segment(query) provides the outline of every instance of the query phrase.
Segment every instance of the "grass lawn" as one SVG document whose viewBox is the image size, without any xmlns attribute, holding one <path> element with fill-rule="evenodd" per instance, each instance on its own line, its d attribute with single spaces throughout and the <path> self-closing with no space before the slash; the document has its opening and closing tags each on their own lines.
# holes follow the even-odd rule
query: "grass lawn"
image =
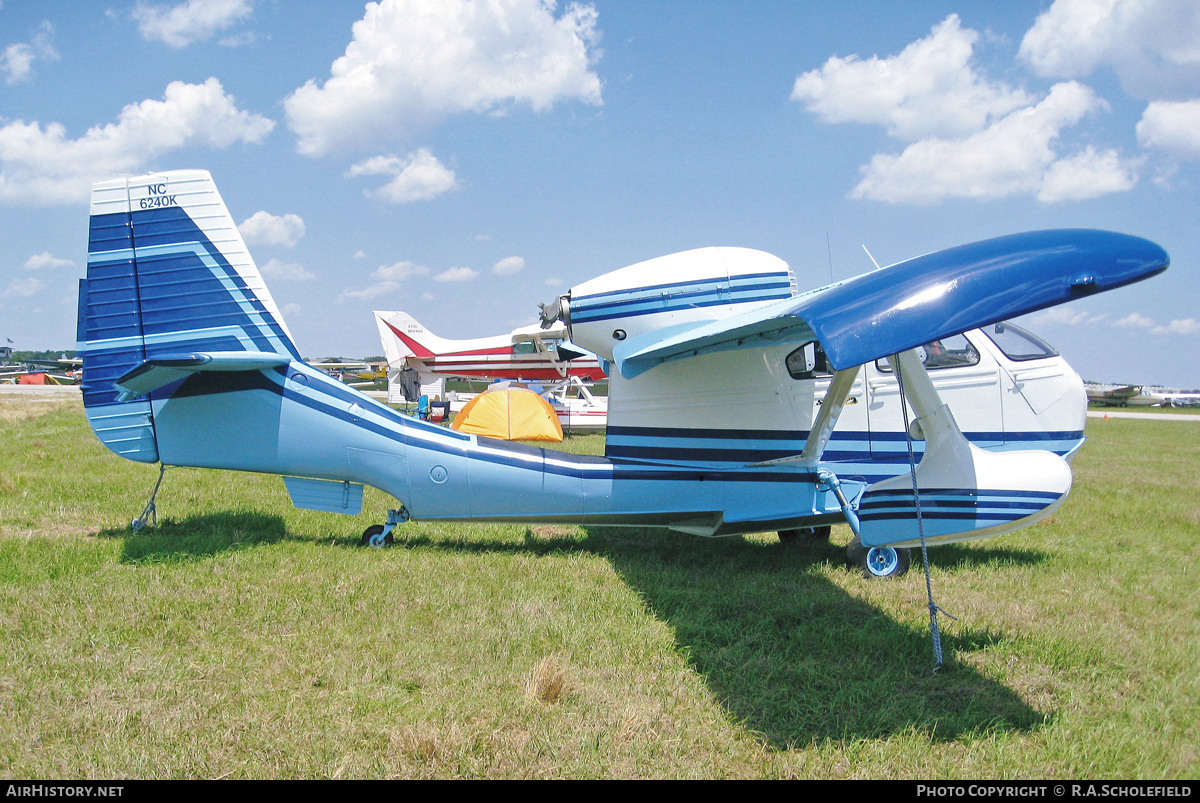
<svg viewBox="0 0 1200 803">
<path fill-rule="evenodd" d="M 132 533 L 128 521 L 141 512 L 158 470 L 111 456 L 89 433 L 79 403 L 37 403 L 0 397 L 0 685 L 0 775 L 7 778 L 976 778 L 1195 779 L 1200 769 L 1200 427 L 1191 422 L 1090 419 L 1071 498 L 1049 521 L 1010 536 L 931 550 L 934 596 L 955 619 L 941 619 L 947 666 L 933 675 L 924 579 L 918 566 L 900 581 L 867 581 L 841 564 L 849 529 L 836 527 L 831 542 L 781 545 L 773 534 L 710 540 L 660 530 L 408 523 L 384 551 L 357 547 L 361 531 L 382 518 L 391 500 L 367 488 L 366 512 L 356 519 L 293 509 L 279 477 L 171 468 L 158 497 L 159 529 Z M 602 437 L 574 438 L 568 448 L 598 454 Z"/>
</svg>

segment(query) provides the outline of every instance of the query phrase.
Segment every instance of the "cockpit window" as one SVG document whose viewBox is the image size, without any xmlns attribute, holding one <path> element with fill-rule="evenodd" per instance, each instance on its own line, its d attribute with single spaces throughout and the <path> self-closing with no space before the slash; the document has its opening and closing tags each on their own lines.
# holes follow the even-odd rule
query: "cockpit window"
<svg viewBox="0 0 1200 803">
<path fill-rule="evenodd" d="M 785 367 L 792 379 L 811 379 L 818 376 L 831 376 L 832 372 L 830 368 L 825 354 L 818 343 L 814 341 L 805 344 L 788 354 L 785 360 Z"/>
<path fill-rule="evenodd" d="M 531 341 L 523 341 L 513 345 L 512 352 L 515 354 L 534 354 L 537 350 L 536 345 Z"/>
<path fill-rule="evenodd" d="M 1016 361 L 1031 360 L 1057 356 L 1057 351 L 1035 335 L 1009 322 L 1000 322 L 982 330 L 1009 359 Z"/>
<path fill-rule="evenodd" d="M 961 334 L 933 341 L 917 348 L 918 355 L 927 369 L 931 370 L 976 365 L 980 360 L 980 355 L 964 335 Z M 885 357 L 876 361 L 876 369 L 886 373 L 891 372 L 891 365 Z"/>
</svg>

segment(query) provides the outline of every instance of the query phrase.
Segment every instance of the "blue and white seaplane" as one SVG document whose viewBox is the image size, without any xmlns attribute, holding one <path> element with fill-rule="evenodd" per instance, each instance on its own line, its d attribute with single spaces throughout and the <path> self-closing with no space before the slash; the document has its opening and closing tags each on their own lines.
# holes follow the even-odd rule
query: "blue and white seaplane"
<svg viewBox="0 0 1200 803">
<path fill-rule="evenodd" d="M 1081 380 L 1053 350 L 1006 319 L 1153 276 L 1170 264 L 1164 249 L 1139 237 L 1094 230 L 1039 231 L 1002 237 L 928 254 L 816 290 L 798 292 L 791 269 L 773 255 L 741 248 L 706 248 L 654 259 L 584 282 L 541 310 L 545 325 L 565 324 L 571 341 L 599 355 L 611 380 L 606 456 L 580 456 L 466 435 L 402 415 L 305 364 L 208 172 L 181 171 L 98 183 L 92 190 L 87 279 L 81 282 L 78 335 L 86 416 L 99 439 L 117 455 L 140 462 L 280 474 L 298 507 L 356 515 L 368 484 L 398 500 L 385 522 L 366 529 L 362 542 L 382 546 L 399 523 L 412 519 L 659 526 L 706 536 L 777 530 L 787 540 L 845 521 L 855 533 L 848 556 L 868 574 L 893 577 L 908 568 L 908 548 L 998 535 L 1035 523 L 1063 504 L 1073 481 L 1067 458 L 1082 443 L 1086 398 Z"/>
</svg>

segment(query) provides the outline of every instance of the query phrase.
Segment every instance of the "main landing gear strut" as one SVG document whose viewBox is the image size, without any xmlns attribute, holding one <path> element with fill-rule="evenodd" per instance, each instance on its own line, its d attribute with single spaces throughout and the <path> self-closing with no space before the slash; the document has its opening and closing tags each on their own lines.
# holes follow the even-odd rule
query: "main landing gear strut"
<svg viewBox="0 0 1200 803">
<path fill-rule="evenodd" d="M 359 545 L 380 548 L 394 544 L 392 532 L 396 525 L 406 522 L 410 519 L 410 514 L 402 504 L 398 509 L 389 509 L 386 523 L 373 525 L 367 528 L 363 533 L 360 539 Z"/>
</svg>

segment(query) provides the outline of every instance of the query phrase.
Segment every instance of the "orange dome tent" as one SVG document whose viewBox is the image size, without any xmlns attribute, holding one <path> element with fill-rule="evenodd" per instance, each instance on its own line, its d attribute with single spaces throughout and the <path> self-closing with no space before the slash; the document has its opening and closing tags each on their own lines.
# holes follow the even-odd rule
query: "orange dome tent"
<svg viewBox="0 0 1200 803">
<path fill-rule="evenodd" d="M 498 383 L 469 401 L 457 415 L 451 425 L 454 430 L 505 440 L 526 440 L 560 442 L 564 439 L 558 418 L 550 404 L 536 392 L 516 383 Z"/>
</svg>

